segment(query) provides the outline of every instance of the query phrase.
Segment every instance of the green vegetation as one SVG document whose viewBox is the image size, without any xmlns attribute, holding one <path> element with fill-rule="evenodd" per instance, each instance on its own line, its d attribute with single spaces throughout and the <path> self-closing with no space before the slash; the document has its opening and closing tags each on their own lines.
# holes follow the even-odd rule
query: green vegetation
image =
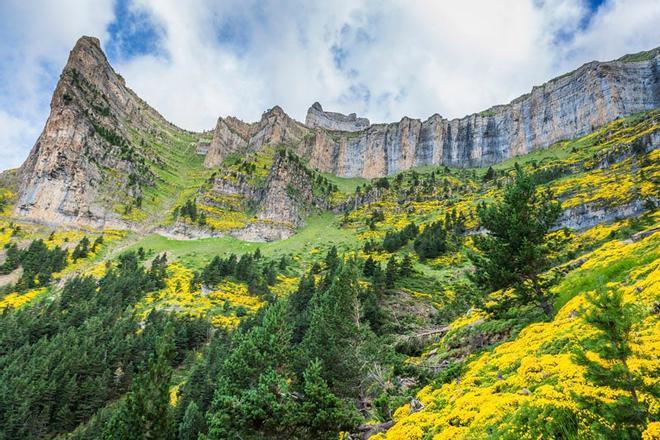
<svg viewBox="0 0 660 440">
<path fill-rule="evenodd" d="M 3 438 L 42 438 L 72 431 L 79 423 L 87 420 L 108 403 L 124 394 L 130 387 L 136 374 L 150 364 L 147 355 L 154 347 L 166 327 L 171 326 L 177 330 L 172 338 L 177 348 L 170 361 L 175 366 L 182 362 L 187 351 L 201 344 L 206 339 L 208 323 L 154 312 L 144 325 L 144 329 L 138 333 L 139 324 L 128 307 L 148 291 L 155 289 L 162 282 L 160 270 L 144 270 L 139 263 L 136 255 L 131 253 L 121 256 L 116 265 L 99 281 L 89 277 L 76 277 L 68 282 L 54 302 L 25 307 L 14 313 L 5 314 L 0 321 L 0 345 L 3 355 L 0 365 L 0 381 L 3 393 L 0 415 Z"/>
<path fill-rule="evenodd" d="M 499 203 L 479 207 L 478 212 L 480 223 L 489 233 L 474 236 L 474 244 L 481 252 L 472 256 L 472 260 L 475 266 L 475 282 L 487 292 L 513 287 L 516 300 L 523 304 L 533 303 L 541 307 L 548 317 L 552 315 L 552 305 L 547 291 L 553 279 L 540 276 L 552 266 L 552 261 L 549 257 L 552 249 L 547 236 L 561 214 L 561 206 L 548 191 L 538 192 L 533 180 L 517 164 L 515 181 L 504 189 L 503 200 Z"/>
<path fill-rule="evenodd" d="M 81 230 L 53 231 L 43 226 L 0 220 L 4 286 L 0 319 L 0 438 L 168 438 L 173 439 L 276 438 L 338 438 L 342 430 L 355 437 L 371 430 L 374 439 L 525 438 L 651 438 L 658 429 L 657 408 L 658 285 L 657 180 L 659 152 L 650 148 L 649 134 L 658 128 L 656 111 L 615 121 L 589 135 L 480 170 L 427 166 L 379 179 L 344 179 L 307 170 L 315 196 L 337 207 L 357 195 L 357 203 L 344 213 L 315 212 L 291 238 L 267 243 L 247 243 L 228 236 L 193 240 L 174 240 L 155 234 Z M 213 188 L 223 184 L 260 190 L 276 159 L 306 165 L 283 147 L 228 158 L 219 170 L 204 170 L 193 148 L 200 137 L 165 125 L 149 133 L 131 133 L 129 144 L 137 149 L 156 178 L 127 199 L 133 208 L 124 215 L 149 227 L 180 223 L 221 232 L 253 222 L 255 209 L 243 195 L 221 196 Z M 553 230 L 561 209 L 588 206 L 610 210 L 635 202 L 646 212 L 627 219 L 614 219 L 579 231 Z M 21 268 L 32 286 L 20 290 Z"/>
<path fill-rule="evenodd" d="M 578 395 L 575 396 L 578 402 L 587 409 L 598 412 L 602 411 L 611 425 L 601 424 L 597 426 L 602 436 L 610 438 L 622 438 L 624 432 L 630 438 L 639 438 L 649 419 L 649 401 L 639 401 L 642 390 L 656 399 L 660 399 L 660 388 L 656 385 L 646 385 L 643 372 L 633 370 L 628 366 L 633 356 L 633 330 L 639 324 L 640 318 L 643 314 L 638 304 L 624 303 L 623 292 L 600 289 L 596 294 L 586 296 L 592 308 L 584 315 L 585 322 L 595 328 L 595 335 L 583 341 L 584 349 L 576 351 L 574 360 L 577 364 L 585 367 L 585 377 L 596 386 L 606 387 L 624 392 L 612 401 L 585 399 Z M 590 358 L 587 354 L 589 351 L 597 353 L 599 359 Z"/>
</svg>

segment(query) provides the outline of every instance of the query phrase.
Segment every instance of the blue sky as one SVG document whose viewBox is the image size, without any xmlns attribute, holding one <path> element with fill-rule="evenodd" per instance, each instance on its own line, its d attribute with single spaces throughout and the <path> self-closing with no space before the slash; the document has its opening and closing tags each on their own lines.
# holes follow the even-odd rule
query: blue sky
<svg viewBox="0 0 660 440">
<path fill-rule="evenodd" d="M 115 69 L 123 75 L 130 87 L 173 122 L 187 129 L 200 130 L 212 128 L 218 116 L 234 115 L 249 121 L 257 120 L 264 110 L 278 104 L 294 117 L 304 120 L 306 109 L 317 100 L 328 110 L 355 112 L 377 122 L 398 120 L 404 115 L 423 119 L 436 112 L 451 119 L 506 102 L 557 75 L 594 59 L 607 60 L 660 45 L 660 3 L 656 0 L 407 0 L 260 1 L 251 0 L 1 0 L 0 11 L 0 169 L 18 166 L 24 160 L 47 120 L 51 95 L 70 50 L 81 35 L 97 35 Z"/>
</svg>

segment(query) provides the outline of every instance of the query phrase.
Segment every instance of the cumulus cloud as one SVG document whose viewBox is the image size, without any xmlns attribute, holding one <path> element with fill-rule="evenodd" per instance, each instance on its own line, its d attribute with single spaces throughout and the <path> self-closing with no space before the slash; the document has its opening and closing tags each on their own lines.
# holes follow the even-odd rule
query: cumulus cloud
<svg viewBox="0 0 660 440">
<path fill-rule="evenodd" d="M 0 4 L 0 170 L 17 166 L 24 160 L 44 125 L 48 114 L 51 94 L 70 50 L 81 35 L 90 34 L 106 38 L 106 28 L 113 18 L 112 0 L 88 0 L 84 1 L 66 0 L 3 0 Z"/>
<path fill-rule="evenodd" d="M 477 0 L 448 1 L 418 0 L 409 2 L 364 0 L 321 2 L 298 0 L 267 2 L 252 0 L 199 1 L 194 9 L 175 0 L 136 0 L 135 5 L 163 29 L 160 55 L 130 58 L 119 66 L 129 83 L 169 118 L 182 125 L 197 130 L 212 127 L 217 115 L 234 115 L 250 121 L 258 119 L 262 111 L 277 104 L 300 120 L 311 103 L 318 100 L 328 109 L 362 114 L 375 121 L 398 120 L 402 115 L 424 118 L 436 112 L 446 117 L 460 117 L 515 98 L 536 85 L 592 59 L 610 59 L 659 44 L 660 36 L 652 24 L 660 20 L 657 1 L 610 0 L 594 11 L 587 1 L 563 0 L 512 0 L 500 2 Z M 155 69 L 160 81 L 153 81 Z"/>
<path fill-rule="evenodd" d="M 234 115 L 249 121 L 257 120 L 264 110 L 279 104 L 291 115 L 302 120 L 310 104 L 317 100 L 330 110 L 358 113 L 378 122 L 400 119 L 402 115 L 423 118 L 435 113 L 451 118 L 483 110 L 495 104 L 505 103 L 545 81 L 593 59 L 605 60 L 659 45 L 660 4 L 655 0 L 607 0 L 595 10 L 587 0 L 473 0 L 449 1 L 427 0 L 338 0 L 319 2 L 304 0 L 273 1 L 245 0 L 197 0 L 189 3 L 176 0 L 126 0 L 83 2 L 88 8 L 73 8 L 73 2 L 43 2 L 51 6 L 48 17 L 31 2 L 10 1 L 0 12 L 16 25 L 1 32 L 0 54 L 10 53 L 13 57 L 0 72 L 20 85 L 10 93 L 0 92 L 0 105 L 5 117 L 25 123 L 5 123 L 13 133 L 0 135 L 0 146 L 4 152 L 10 142 L 24 156 L 44 122 L 49 95 L 69 49 L 79 34 L 94 33 L 100 37 L 114 65 L 136 92 L 176 124 L 192 130 L 211 129 L 219 115 Z M 16 160 L 3 158 L 0 167 L 17 164 Z M 36 15 L 37 23 L 22 26 Z M 25 46 L 28 50 L 22 62 L 20 54 Z M 13 37 L 17 50 L 9 47 Z"/>
</svg>

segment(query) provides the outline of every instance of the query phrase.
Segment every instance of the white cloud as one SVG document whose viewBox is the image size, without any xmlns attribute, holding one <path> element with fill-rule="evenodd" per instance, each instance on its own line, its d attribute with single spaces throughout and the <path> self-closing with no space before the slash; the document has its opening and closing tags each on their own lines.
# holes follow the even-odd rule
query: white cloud
<svg viewBox="0 0 660 440">
<path fill-rule="evenodd" d="M 217 115 L 235 115 L 247 120 L 257 120 L 261 112 L 277 103 L 297 119 L 303 119 L 308 106 L 318 99 L 326 108 L 347 112 L 356 111 L 376 121 L 396 120 L 405 115 L 424 118 L 436 112 L 448 117 L 459 117 L 512 99 L 536 85 L 594 58 L 609 59 L 660 44 L 660 36 L 652 24 L 660 20 L 657 2 L 632 0 L 607 3 L 589 23 L 587 2 L 568 0 L 512 0 L 499 2 L 475 0 L 457 2 L 424 0 L 406 2 L 373 0 L 316 2 L 293 0 L 285 2 L 231 1 L 197 3 L 196 9 L 175 0 L 138 0 L 138 5 L 166 30 L 162 45 L 169 58 L 129 60 L 120 68 L 134 88 L 173 121 L 195 130 L 212 127 Z M 218 33 L 239 41 L 235 44 L 218 41 Z M 342 61 L 338 66 L 333 59 L 340 52 Z M 153 82 L 155 69 L 160 80 Z"/>
<path fill-rule="evenodd" d="M 0 150 L 2 154 L 0 161 L 0 165 L 5 165 L 2 169 L 13 167 L 18 165 L 24 161 L 26 156 L 26 150 L 24 147 L 32 144 L 38 136 L 40 131 L 37 125 L 31 123 L 27 120 L 14 116 L 0 109 Z"/>
<path fill-rule="evenodd" d="M 46 0 L 3 0 L 0 5 L 0 72 L 0 170 L 17 166 L 24 160 L 44 125 L 49 109 L 50 98 L 60 72 L 66 61 L 69 52 L 79 37 L 85 34 L 95 35 L 106 38 L 105 28 L 112 19 L 112 0 L 89 0 L 85 1 L 65 0 L 52 1 Z"/>
<path fill-rule="evenodd" d="M 660 45 L 660 4 L 655 0 L 609 0 L 591 17 L 585 0 L 463 0 L 459 2 L 434 0 L 347 0 L 319 1 L 197 0 L 189 3 L 176 0 L 132 0 L 131 8 L 159 28 L 158 51 L 154 54 L 117 57 L 116 68 L 127 80 L 129 86 L 172 121 L 185 128 L 198 130 L 212 128 L 218 115 L 234 115 L 250 121 L 259 119 L 261 112 L 277 104 L 294 117 L 302 120 L 309 105 L 318 100 L 326 109 L 362 114 L 374 121 L 398 120 L 403 115 L 424 118 L 436 112 L 446 117 L 460 117 L 512 99 L 538 84 L 593 59 L 605 60 Z M 16 45 L 37 48 L 24 64 L 10 62 L 15 69 L 10 78 L 19 82 L 24 73 L 27 82 L 8 100 L 0 93 L 0 108 L 29 123 L 21 130 L 37 134 L 45 121 L 46 103 L 54 82 L 36 60 L 45 59 L 59 70 L 74 39 L 81 33 L 94 33 L 109 43 L 104 30 L 112 15 L 110 6 L 83 8 L 74 15 L 52 10 L 47 14 L 68 19 L 52 19 L 16 1 L 10 11 L 23 24 L 36 13 L 38 24 L 19 25 L 5 33 L 27 36 Z M 0 136 L 17 143 L 29 136 Z M 17 162 L 0 159 L 0 167 Z M 25 154 L 31 145 L 20 145 Z M 16 111 L 6 106 L 13 105 L 24 110 Z M 6 49 L 0 41 L 0 56 Z"/>
</svg>

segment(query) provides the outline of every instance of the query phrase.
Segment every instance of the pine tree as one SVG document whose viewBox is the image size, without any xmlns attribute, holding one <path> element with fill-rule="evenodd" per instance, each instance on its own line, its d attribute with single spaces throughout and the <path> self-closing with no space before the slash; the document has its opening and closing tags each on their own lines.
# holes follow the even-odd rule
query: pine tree
<svg viewBox="0 0 660 440">
<path fill-rule="evenodd" d="M 489 233 L 474 236 L 474 243 L 481 253 L 471 255 L 476 270 L 473 277 L 479 286 L 490 291 L 514 286 L 517 302 L 524 304 L 532 303 L 538 305 L 549 317 L 552 313 L 552 305 L 547 294 L 547 289 L 552 280 L 542 278 L 540 274 L 551 267 L 549 233 L 561 213 L 561 206 L 548 191 L 538 192 L 534 180 L 525 174 L 517 163 L 515 181 L 505 187 L 503 199 L 488 206 L 481 205 L 478 209 L 478 214 L 481 224 Z"/>
<path fill-rule="evenodd" d="M 375 261 L 374 260 L 370 255 L 367 260 L 365 262 L 363 268 L 363 275 L 367 277 L 369 277 L 373 276 L 376 265 Z"/>
<path fill-rule="evenodd" d="M 489 167 L 483 178 L 483 181 L 486 182 L 492 180 L 495 176 L 495 170 L 491 167 L 493 166 L 489 166 Z"/>
<path fill-rule="evenodd" d="M 399 272 L 400 276 L 403 277 L 407 277 L 413 274 L 414 272 L 414 265 L 412 259 L 409 254 L 406 254 L 403 259 L 400 265 Z"/>
<path fill-rule="evenodd" d="M 283 255 L 280 260 L 278 266 L 279 270 L 282 271 L 286 270 L 287 266 L 287 261 L 286 256 Z"/>
<path fill-rule="evenodd" d="M 332 272 L 337 266 L 339 262 L 339 259 L 337 250 L 336 246 L 332 246 L 332 247 L 328 252 L 326 255 L 325 260 L 326 269 Z"/>
<path fill-rule="evenodd" d="M 393 288 L 398 277 L 399 269 L 396 257 L 392 256 L 388 261 L 385 272 L 385 286 L 389 289 Z"/>
<path fill-rule="evenodd" d="M 610 291 L 602 290 L 595 294 L 586 296 L 591 307 L 585 312 L 584 320 L 596 330 L 595 334 L 583 341 L 581 349 L 575 352 L 573 359 L 576 363 L 585 367 L 585 378 L 598 387 L 608 387 L 624 393 L 612 400 L 587 399 L 578 395 L 574 396 L 581 406 L 594 412 L 612 423 L 609 427 L 598 423 L 598 431 L 607 438 L 640 438 L 649 417 L 649 399 L 640 399 L 640 393 L 644 392 L 656 399 L 660 399 L 660 387 L 656 385 L 647 385 L 644 380 L 644 372 L 634 371 L 629 367 L 629 360 L 633 354 L 632 343 L 634 325 L 641 320 L 644 315 L 640 307 L 632 303 L 623 303 L 623 291 L 617 290 Z M 587 356 L 588 351 L 596 352 L 601 361 Z"/>
<path fill-rule="evenodd" d="M 89 239 L 85 235 L 76 246 L 71 255 L 74 261 L 80 258 L 86 258 L 89 253 Z"/>
<path fill-rule="evenodd" d="M 138 420 L 139 426 L 132 426 L 136 431 L 142 433 L 142 437 L 146 440 L 153 439 L 174 439 L 174 427 L 169 398 L 169 390 L 172 371 L 170 363 L 174 348 L 172 341 L 173 328 L 169 326 L 156 345 L 156 351 L 148 362 L 147 371 L 136 378 L 132 391 L 127 398 L 127 409 Z"/>
<path fill-rule="evenodd" d="M 303 373 L 303 393 L 301 405 L 295 417 L 299 432 L 304 438 L 327 439 L 337 439 L 337 431 L 344 431 L 349 430 L 355 426 L 356 420 L 354 416 L 332 392 L 321 374 L 322 370 L 321 362 L 317 359 L 310 363 Z"/>
<path fill-rule="evenodd" d="M 183 418 L 179 426 L 178 437 L 179 440 L 197 440 L 200 433 L 204 433 L 206 425 L 204 417 L 197 404 L 192 400 L 187 407 Z"/>
<path fill-rule="evenodd" d="M 335 391 L 344 395 L 353 394 L 359 382 L 359 372 L 362 364 L 359 360 L 360 354 L 361 324 L 360 320 L 361 310 L 359 296 L 361 288 L 358 282 L 358 270 L 352 263 L 348 262 L 339 266 L 331 285 L 319 294 L 318 301 L 313 310 L 309 326 L 302 343 L 302 354 L 305 359 L 320 359 L 324 372 L 324 377 Z"/>
</svg>

